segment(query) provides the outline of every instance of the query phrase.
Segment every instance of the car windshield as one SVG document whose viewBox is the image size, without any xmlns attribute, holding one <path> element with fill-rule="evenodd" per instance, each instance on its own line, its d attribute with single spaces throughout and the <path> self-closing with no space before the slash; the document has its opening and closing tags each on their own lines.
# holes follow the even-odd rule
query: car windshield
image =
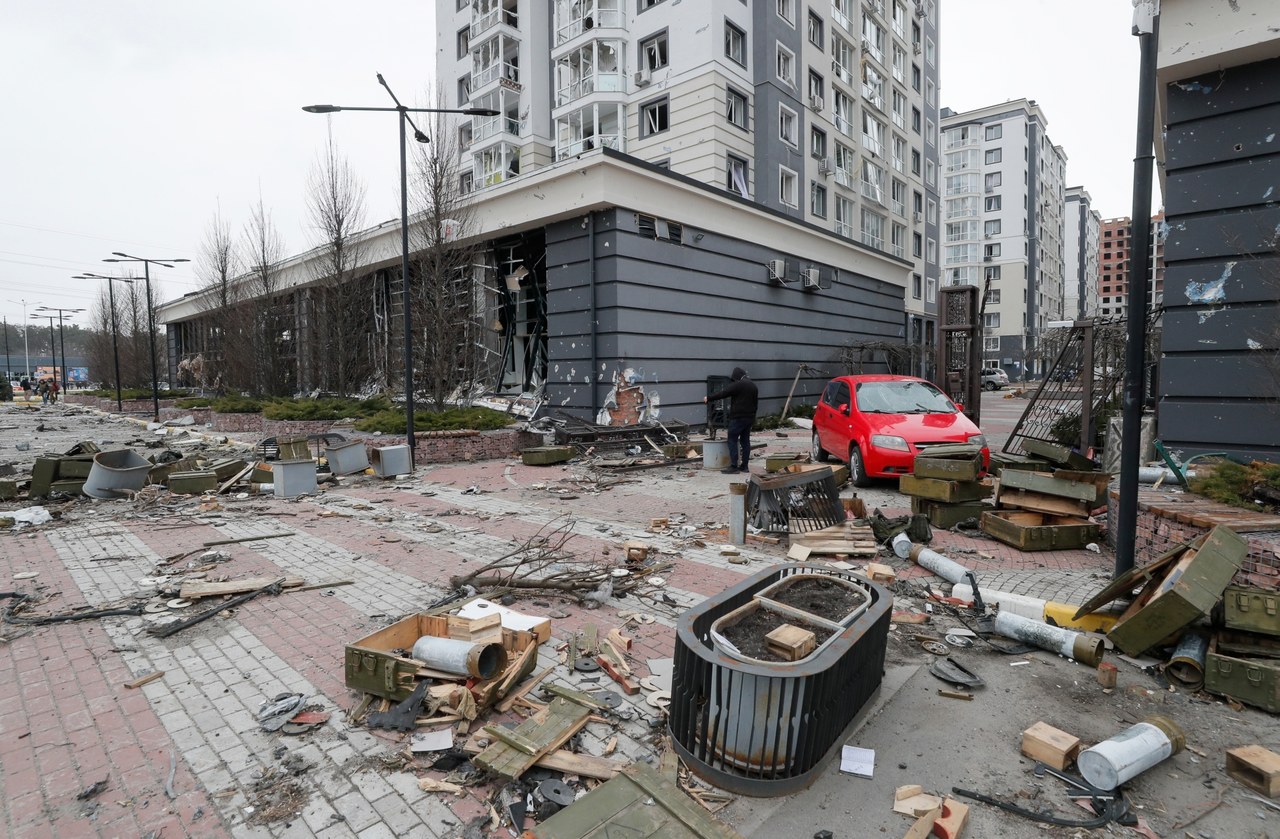
<svg viewBox="0 0 1280 839">
<path fill-rule="evenodd" d="M 864 413 L 897 414 L 955 414 L 955 406 L 941 391 L 929 383 L 918 381 L 883 381 L 879 382 L 864 382 L 857 385 L 856 394 L 858 409 Z"/>
</svg>

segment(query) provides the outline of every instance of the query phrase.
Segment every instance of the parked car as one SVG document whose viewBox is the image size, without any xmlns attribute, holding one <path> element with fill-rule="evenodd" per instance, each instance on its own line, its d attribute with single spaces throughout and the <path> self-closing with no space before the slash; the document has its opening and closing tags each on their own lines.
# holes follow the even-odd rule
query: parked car
<svg viewBox="0 0 1280 839">
<path fill-rule="evenodd" d="M 873 477 L 895 477 L 911 473 L 915 456 L 927 447 L 945 444 L 970 443 L 981 445 L 984 469 L 989 466 L 989 450 L 982 431 L 961 412 L 960 408 L 931 382 L 913 377 L 886 375 L 855 375 L 835 378 L 827 384 L 816 408 L 813 420 L 812 454 L 817 461 L 826 461 L 832 456 L 849 463 L 850 477 L 855 486 L 867 486 Z"/>
<path fill-rule="evenodd" d="M 981 376 L 981 384 L 984 389 L 992 391 L 998 390 L 1009 385 L 1010 381 L 1006 371 L 1000 368 L 983 368 Z"/>
</svg>

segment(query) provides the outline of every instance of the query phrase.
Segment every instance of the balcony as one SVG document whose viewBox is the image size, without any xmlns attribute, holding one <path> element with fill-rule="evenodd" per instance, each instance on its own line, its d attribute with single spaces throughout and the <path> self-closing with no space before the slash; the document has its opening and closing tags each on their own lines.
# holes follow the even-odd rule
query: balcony
<svg viewBox="0 0 1280 839">
<path fill-rule="evenodd" d="M 892 158 L 892 166 L 894 170 L 905 175 L 906 170 L 905 163 L 902 158 L 896 156 Z"/>
<path fill-rule="evenodd" d="M 508 9 L 496 7 L 473 18 L 469 30 L 470 38 L 474 41 L 500 23 L 504 23 L 514 29 L 518 29 L 518 17 L 514 8 Z"/>
<path fill-rule="evenodd" d="M 894 244 L 891 251 L 894 256 L 902 259 L 906 259 L 906 251 L 905 246 L 898 244 Z"/>
<path fill-rule="evenodd" d="M 906 208 L 904 202 L 896 199 L 891 201 L 891 210 L 897 215 L 904 218 L 906 217 Z"/>
<path fill-rule="evenodd" d="M 891 118 L 893 125 L 903 131 L 905 131 L 905 119 L 904 115 L 896 111 L 892 113 Z"/>
<path fill-rule="evenodd" d="M 519 138 L 520 132 L 520 125 L 519 120 L 513 117 L 498 116 L 474 120 L 472 130 L 472 145 L 477 144 L 497 135 L 504 134 Z"/>
<path fill-rule="evenodd" d="M 620 72 L 598 72 L 571 81 L 567 84 L 560 87 L 556 93 L 556 107 L 567 105 L 586 96 L 596 93 L 626 93 L 626 83 L 625 74 Z"/>
<path fill-rule="evenodd" d="M 884 103 L 882 94 L 877 86 L 864 82 L 862 86 L 862 92 L 863 98 L 874 106 L 877 110 L 884 111 Z"/>
<path fill-rule="evenodd" d="M 572 141 L 557 148 L 557 160 L 562 160 L 571 157 L 602 147 L 622 151 L 624 138 L 620 132 L 611 134 L 601 134 L 585 137 L 579 140 Z"/>
<path fill-rule="evenodd" d="M 832 12 L 832 19 L 844 29 L 848 34 L 856 35 L 857 33 L 853 23 L 847 14 L 833 5 Z"/>
<path fill-rule="evenodd" d="M 843 168 L 837 168 L 835 173 L 837 185 L 852 189 L 854 178 L 852 172 Z"/>
<path fill-rule="evenodd" d="M 975 137 L 957 137 L 957 138 L 948 138 L 943 149 L 948 150 L 970 147 L 975 147 L 979 145 L 979 140 Z"/>
<path fill-rule="evenodd" d="M 834 124 L 838 131 L 851 139 L 853 135 L 851 119 L 849 117 L 837 112 L 833 117 Z"/>
<path fill-rule="evenodd" d="M 496 62 L 485 67 L 480 68 L 473 72 L 472 80 L 473 92 L 479 90 L 495 81 L 502 82 L 503 86 L 518 92 L 522 87 L 519 82 L 520 75 L 519 68 L 516 64 L 508 62 Z"/>
<path fill-rule="evenodd" d="M 883 156 L 883 142 L 865 133 L 862 136 L 862 143 L 864 150 L 876 156 Z"/>
<path fill-rule="evenodd" d="M 556 46 L 561 45 L 577 37 L 585 32 L 598 28 L 623 28 L 625 24 L 625 13 L 618 9 L 610 9 L 598 8 L 593 11 L 585 13 L 570 19 L 557 26 L 556 33 Z"/>
</svg>

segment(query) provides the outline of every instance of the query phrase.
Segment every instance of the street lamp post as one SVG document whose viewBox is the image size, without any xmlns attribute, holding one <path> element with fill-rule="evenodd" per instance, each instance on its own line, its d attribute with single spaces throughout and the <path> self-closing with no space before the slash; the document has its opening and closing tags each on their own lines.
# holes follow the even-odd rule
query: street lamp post
<svg viewBox="0 0 1280 839">
<path fill-rule="evenodd" d="M 55 367 L 55 382 L 58 376 L 58 370 L 61 369 L 61 388 L 64 394 L 67 392 L 67 359 L 65 345 L 65 334 L 63 326 L 64 314 L 68 315 L 85 311 L 81 308 L 61 308 L 40 306 L 36 311 L 56 312 L 58 317 L 58 324 L 61 353 L 63 362 L 61 368 Z"/>
<path fill-rule="evenodd" d="M 408 222 L 406 124 L 413 127 L 415 141 L 428 144 L 430 138 L 415 126 L 409 116 L 410 113 L 453 113 L 474 116 L 498 116 L 500 111 L 478 108 L 458 109 L 410 108 L 402 105 L 380 73 L 376 77 L 393 101 L 396 107 L 367 107 L 339 106 L 326 104 L 304 106 L 303 110 L 310 113 L 326 114 L 344 111 L 396 112 L 399 116 L 399 153 L 401 208 L 401 253 L 404 357 L 406 417 L 406 439 L 412 460 L 415 455 L 413 366 L 412 353 L 412 319 L 410 302 Z"/>
<path fill-rule="evenodd" d="M 29 317 L 34 320 L 41 320 L 48 316 L 49 324 L 49 334 L 50 342 L 51 362 L 53 366 L 55 379 L 56 381 L 58 367 L 57 360 L 57 347 L 54 336 L 54 328 L 53 324 L 54 320 L 51 315 L 47 316 L 34 314 Z"/>
<path fill-rule="evenodd" d="M 173 263 L 185 263 L 190 261 L 184 258 L 161 259 L 141 258 L 118 252 L 113 252 L 114 258 L 103 258 L 104 262 L 116 263 L 125 262 L 135 262 L 144 264 L 144 276 L 147 297 L 146 301 L 148 317 L 149 347 L 151 358 L 153 401 L 153 421 L 159 422 L 159 402 L 157 357 L 155 345 L 155 336 L 154 313 L 149 276 L 149 266 L 154 263 L 163 267 L 173 268 Z"/>
<path fill-rule="evenodd" d="M 104 279 L 108 281 L 109 295 L 109 303 L 111 310 L 111 319 L 113 346 L 113 352 L 118 412 L 123 413 L 122 401 L 120 365 L 118 346 L 118 335 L 117 312 L 115 308 L 113 286 L 116 280 L 130 284 L 134 281 L 130 278 L 113 277 L 86 272 L 85 274 L 73 276 L 74 279 Z"/>
<path fill-rule="evenodd" d="M 26 326 L 24 327 L 24 359 L 25 367 L 24 378 L 31 378 L 32 370 L 30 363 L 28 338 Z M 23 306 L 24 321 L 27 317 L 27 311 L 28 301 L 24 299 L 18 301 L 10 300 L 8 302 L 19 304 Z"/>
</svg>

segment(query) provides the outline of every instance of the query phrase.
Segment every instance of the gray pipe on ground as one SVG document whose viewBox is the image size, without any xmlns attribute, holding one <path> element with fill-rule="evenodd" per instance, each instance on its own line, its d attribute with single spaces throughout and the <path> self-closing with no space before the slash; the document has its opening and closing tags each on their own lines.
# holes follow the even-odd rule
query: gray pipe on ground
<svg viewBox="0 0 1280 839">
<path fill-rule="evenodd" d="M 447 673 L 484 679 L 494 678 L 507 664 L 506 650 L 498 643 L 482 643 L 430 636 L 422 636 L 413 646 L 411 656 L 431 668 Z"/>
<path fill-rule="evenodd" d="M 902 558 L 909 558 L 917 564 L 953 584 L 966 583 L 966 577 L 971 571 L 946 557 L 924 546 L 912 544 L 905 533 L 894 537 L 891 543 L 896 555 Z"/>
<path fill-rule="evenodd" d="M 1181 639 L 1175 648 L 1165 671 L 1167 677 L 1181 687 L 1194 691 L 1203 687 L 1205 676 L 1205 666 L 1209 639 L 1206 634 L 1199 632 L 1187 632 Z"/>
<path fill-rule="evenodd" d="M 994 627 L 996 632 L 1006 637 L 1024 642 L 1062 655 L 1085 665 L 1095 667 L 1102 661 L 1103 640 L 1070 630 L 1052 626 L 1014 614 L 1001 611 L 995 618 Z"/>
</svg>

